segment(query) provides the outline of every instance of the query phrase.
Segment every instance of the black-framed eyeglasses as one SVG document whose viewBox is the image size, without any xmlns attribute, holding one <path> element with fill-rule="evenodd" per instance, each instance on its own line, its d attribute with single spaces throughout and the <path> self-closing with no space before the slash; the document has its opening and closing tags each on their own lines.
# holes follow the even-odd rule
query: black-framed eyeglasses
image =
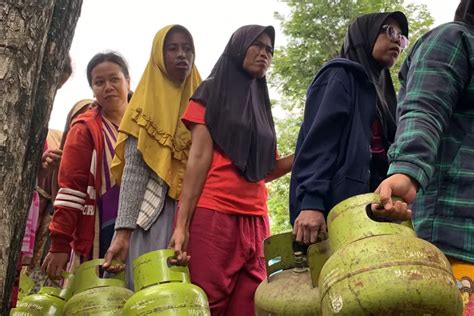
<svg viewBox="0 0 474 316">
<path fill-rule="evenodd" d="M 266 53 L 271 55 L 272 57 L 274 52 L 274 48 L 260 41 L 255 41 L 249 46 L 254 46 L 258 48 L 260 50 L 265 49 Z"/>
<path fill-rule="evenodd" d="M 384 30 L 386 34 L 391 40 L 395 41 L 399 40 L 400 44 L 400 48 L 403 49 L 407 48 L 409 44 L 409 39 L 394 27 L 391 25 L 383 25 L 381 30 Z"/>
</svg>

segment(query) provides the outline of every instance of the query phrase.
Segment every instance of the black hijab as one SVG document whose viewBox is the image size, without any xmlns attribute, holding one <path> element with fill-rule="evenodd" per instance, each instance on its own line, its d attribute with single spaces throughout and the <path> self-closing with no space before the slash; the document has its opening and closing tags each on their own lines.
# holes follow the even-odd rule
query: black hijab
<svg viewBox="0 0 474 316">
<path fill-rule="evenodd" d="M 350 26 L 340 53 L 340 57 L 346 58 L 361 64 L 367 73 L 369 78 L 376 88 L 377 96 L 376 109 L 378 118 L 381 123 L 387 148 L 393 142 L 396 130 L 396 108 L 397 102 L 396 95 L 390 73 L 388 69 L 381 66 L 372 56 L 372 51 L 382 26 L 389 17 L 395 19 L 400 25 L 402 34 L 408 37 L 408 23 L 406 17 L 402 12 L 396 11 L 397 12 L 377 13 L 368 14 L 358 17 Z"/>
<path fill-rule="evenodd" d="M 454 20 L 459 22 L 463 22 L 474 26 L 474 0 L 462 0 L 459 5 L 456 11 Z"/>
<path fill-rule="evenodd" d="M 254 78 L 244 70 L 243 64 L 247 50 L 252 43 L 264 32 L 269 35 L 273 48 L 275 34 L 273 26 L 247 25 L 240 28 L 233 33 L 223 53 L 215 65 L 210 75 L 198 88 L 191 99 L 199 101 L 205 105 L 206 109 L 205 120 L 213 141 L 231 160 L 245 178 L 251 182 L 256 182 L 264 179 L 274 167 L 276 159 L 276 137 L 267 85 L 266 78 Z"/>
</svg>

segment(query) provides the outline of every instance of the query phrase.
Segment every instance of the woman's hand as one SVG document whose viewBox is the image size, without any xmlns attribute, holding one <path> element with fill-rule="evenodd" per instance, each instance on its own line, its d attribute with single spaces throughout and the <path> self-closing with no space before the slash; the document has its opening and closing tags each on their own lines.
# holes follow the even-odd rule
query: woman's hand
<svg viewBox="0 0 474 316">
<path fill-rule="evenodd" d="M 302 210 L 298 216 L 295 220 L 293 227 L 293 231 L 294 239 L 298 242 L 308 245 L 316 243 L 319 235 L 326 234 L 327 230 L 326 223 L 324 218 L 324 214 L 320 211 L 316 210 Z"/>
<path fill-rule="evenodd" d="M 47 274 L 50 279 L 56 279 L 60 278 L 62 273 L 65 269 L 70 257 L 70 253 L 53 253 L 49 252 L 45 258 L 42 267 L 42 271 Z"/>
<path fill-rule="evenodd" d="M 105 255 L 105 261 L 102 267 L 107 271 L 113 273 L 119 273 L 125 269 L 125 260 L 127 259 L 128 255 L 130 239 L 132 231 L 131 229 L 118 229 Z M 112 263 L 113 259 L 120 263 Z"/>
<path fill-rule="evenodd" d="M 189 234 L 188 229 L 184 228 L 176 227 L 172 236 L 169 244 L 169 248 L 173 248 L 175 251 L 175 258 L 171 259 L 171 263 L 177 265 L 188 265 L 190 258 L 186 251 L 188 242 Z"/>
</svg>

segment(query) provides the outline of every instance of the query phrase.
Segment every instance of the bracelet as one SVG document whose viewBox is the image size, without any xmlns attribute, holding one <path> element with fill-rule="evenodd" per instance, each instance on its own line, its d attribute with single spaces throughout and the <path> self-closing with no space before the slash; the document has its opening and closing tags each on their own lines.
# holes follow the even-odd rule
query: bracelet
<svg viewBox="0 0 474 316">
<path fill-rule="evenodd" d="M 52 196 L 42 188 L 40 186 L 36 186 L 36 190 L 39 194 L 42 197 L 50 201 L 52 201 Z"/>
</svg>

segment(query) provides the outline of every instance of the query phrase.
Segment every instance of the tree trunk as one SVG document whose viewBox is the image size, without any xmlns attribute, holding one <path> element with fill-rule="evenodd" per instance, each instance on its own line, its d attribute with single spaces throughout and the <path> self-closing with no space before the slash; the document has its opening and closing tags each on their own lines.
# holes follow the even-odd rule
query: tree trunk
<svg viewBox="0 0 474 316">
<path fill-rule="evenodd" d="M 0 103 L 0 279 L 1 315 L 8 315 L 9 302 L 16 272 L 16 263 L 20 250 L 26 222 L 27 214 L 47 132 L 47 126 L 56 90 L 72 40 L 83 0 L 3 0 L 0 9 L 1 13 L 0 38 L 0 92 L 2 96 Z"/>
</svg>

